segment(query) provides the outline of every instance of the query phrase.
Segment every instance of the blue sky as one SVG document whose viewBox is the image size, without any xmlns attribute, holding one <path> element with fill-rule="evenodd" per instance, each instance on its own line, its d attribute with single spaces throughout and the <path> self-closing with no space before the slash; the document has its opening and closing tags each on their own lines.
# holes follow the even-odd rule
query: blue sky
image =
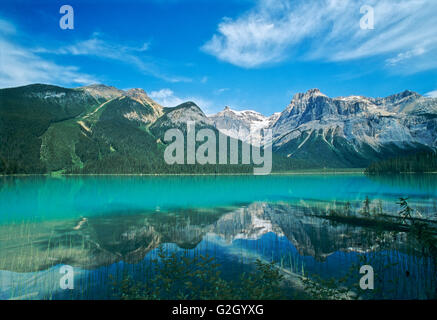
<svg viewBox="0 0 437 320">
<path fill-rule="evenodd" d="M 437 95 L 437 0 L 316 0 L 197 0 L 79 1 L 75 0 L 47 1 L 2 0 L 0 6 L 0 87 L 9 87 L 39 82 L 74 87 L 94 83 L 102 83 L 124 89 L 135 87 L 143 88 L 154 99 L 166 106 L 172 106 L 187 100 L 193 100 L 207 113 L 217 112 L 227 105 L 237 110 L 254 109 L 267 115 L 284 110 L 294 94 L 316 87 L 329 96 L 363 95 L 370 96 L 385 96 L 408 89 L 429 95 Z M 66 3 L 74 8 L 74 30 L 63 30 L 59 27 L 60 7 Z M 364 30 L 359 27 L 364 14 L 359 11 L 364 4 L 374 9 L 374 29 Z"/>
</svg>

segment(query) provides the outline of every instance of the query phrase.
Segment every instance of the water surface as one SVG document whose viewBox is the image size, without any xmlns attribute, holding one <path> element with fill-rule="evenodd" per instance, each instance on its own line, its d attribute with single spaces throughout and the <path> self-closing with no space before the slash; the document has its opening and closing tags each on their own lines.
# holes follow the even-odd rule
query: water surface
<svg viewBox="0 0 437 320">
<path fill-rule="evenodd" d="M 71 298 L 75 299 L 112 298 L 110 276 L 117 278 L 128 272 L 140 280 L 160 245 L 191 254 L 212 253 L 221 265 L 225 276 L 231 279 L 252 268 L 254 260 L 273 261 L 292 277 L 316 275 L 326 279 L 339 279 L 365 258 L 373 263 L 381 279 L 379 290 L 371 298 L 435 298 L 436 282 L 435 257 L 424 255 L 420 244 L 401 232 L 391 232 L 342 223 L 335 223 L 321 217 L 331 210 L 350 206 L 352 212 L 359 212 L 366 197 L 371 200 L 370 210 L 381 210 L 385 213 L 396 214 L 399 209 L 397 202 L 400 197 L 409 197 L 410 206 L 426 218 L 432 219 L 437 211 L 437 182 L 434 175 L 412 175 L 372 178 L 357 174 L 341 175 L 237 176 L 141 176 L 4 177 L 0 179 L 0 298 L 29 298 L 42 299 Z M 75 290 L 61 290 L 59 286 L 59 269 L 64 263 L 75 267 Z"/>
</svg>

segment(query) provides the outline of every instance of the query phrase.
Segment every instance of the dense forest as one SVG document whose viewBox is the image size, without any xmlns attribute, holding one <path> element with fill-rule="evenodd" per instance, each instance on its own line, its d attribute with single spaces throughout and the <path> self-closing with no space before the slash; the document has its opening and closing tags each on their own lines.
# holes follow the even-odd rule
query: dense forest
<svg viewBox="0 0 437 320">
<path fill-rule="evenodd" d="M 382 174 L 405 173 L 418 173 L 433 172 L 437 172 L 437 152 L 425 152 L 423 153 L 418 153 L 413 155 L 398 157 L 394 158 L 373 163 L 365 170 L 365 174 Z"/>
</svg>

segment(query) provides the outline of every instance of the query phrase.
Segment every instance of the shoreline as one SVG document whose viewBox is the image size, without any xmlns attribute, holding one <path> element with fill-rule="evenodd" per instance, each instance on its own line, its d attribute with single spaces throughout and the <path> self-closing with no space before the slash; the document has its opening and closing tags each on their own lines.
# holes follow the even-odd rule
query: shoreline
<svg viewBox="0 0 437 320">
<path fill-rule="evenodd" d="M 267 175 L 256 175 L 252 173 L 183 173 L 177 174 L 165 173 L 155 174 L 149 173 L 141 174 L 143 173 L 121 174 L 116 173 L 98 174 L 52 174 L 48 173 L 40 174 L 5 174 L 7 175 L 0 174 L 0 177 L 26 177 L 35 176 L 58 177 L 63 177 L 86 176 L 176 176 L 242 176 L 279 176 L 302 175 L 331 175 L 360 174 L 364 175 L 364 170 L 353 170 L 349 171 L 345 170 L 339 171 L 306 171 L 284 172 L 273 172 Z"/>
</svg>

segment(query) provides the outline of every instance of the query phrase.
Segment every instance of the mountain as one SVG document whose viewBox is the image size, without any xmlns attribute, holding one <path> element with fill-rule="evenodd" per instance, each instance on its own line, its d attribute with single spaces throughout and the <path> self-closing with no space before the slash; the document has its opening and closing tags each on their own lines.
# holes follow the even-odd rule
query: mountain
<svg viewBox="0 0 437 320">
<path fill-rule="evenodd" d="M 224 133 L 249 143 L 255 139 L 259 139 L 259 129 L 271 129 L 273 136 L 273 149 L 276 154 L 290 159 L 305 161 L 310 167 L 366 167 L 372 162 L 401 155 L 433 150 L 437 149 L 437 99 L 426 98 L 412 91 L 407 91 L 384 98 L 369 98 L 361 96 L 330 98 L 315 88 L 303 93 L 297 93 L 283 112 L 267 117 L 254 111 L 235 111 L 227 107 L 222 111 L 210 117 L 216 127 Z"/>
<path fill-rule="evenodd" d="M 103 85 L 98 85 L 69 89 L 48 85 L 36 84 L 27 86 L 0 90 L 0 173 L 6 174 L 21 173 L 91 173 L 95 174 L 122 173 L 206 173 L 253 172 L 251 165 L 167 165 L 164 160 L 164 152 L 166 145 L 164 138 L 165 131 L 170 128 L 179 128 L 185 132 L 187 121 L 196 121 L 196 128 L 209 128 L 216 131 L 212 121 L 208 119 L 199 107 L 190 101 L 173 108 L 165 108 L 154 101 L 141 89 L 133 89 L 125 91 Z"/>
<path fill-rule="evenodd" d="M 296 169 L 330 167 L 365 167 L 375 161 L 421 152 L 433 152 L 437 147 L 437 99 L 425 98 L 414 92 L 407 91 L 384 98 L 369 98 L 360 96 L 329 98 L 316 89 L 295 95 L 289 106 L 283 112 L 267 117 L 255 111 L 234 111 L 228 107 L 213 116 L 207 117 L 196 103 L 187 102 L 173 108 L 166 108 L 153 101 L 143 89 L 120 90 L 116 88 L 99 84 L 71 89 L 41 84 L 36 84 L 15 88 L 0 89 L 0 173 L 220 173 L 252 173 L 253 165 L 167 165 L 163 159 L 164 150 L 170 142 L 165 142 L 164 135 L 167 129 L 177 128 L 185 132 L 187 121 L 195 121 L 196 129 L 205 128 L 213 130 L 217 136 L 218 131 L 238 140 L 239 153 L 244 144 L 259 139 L 259 129 L 272 129 L 273 163 L 273 171 L 284 171 Z M 197 146 L 203 142 L 196 141 Z"/>
<path fill-rule="evenodd" d="M 197 127 L 208 128 L 216 130 L 213 123 L 194 102 L 187 102 L 172 108 L 164 108 L 161 116 L 149 129 L 157 136 L 163 137 L 166 130 L 173 128 L 177 128 L 185 132 L 187 127 L 187 122 L 191 121 L 195 122 Z"/>
<path fill-rule="evenodd" d="M 6 173 L 39 173 L 52 172 L 77 173 L 150 172 L 161 165 L 163 147 L 156 142 L 156 138 L 147 131 L 148 126 L 162 115 L 163 107 L 148 98 L 144 91 L 136 89 L 125 92 L 109 86 L 99 85 L 69 89 L 47 85 L 37 84 L 23 87 L 0 90 L 0 113 L 2 121 L 0 128 L 0 140 L 3 147 L 0 151 L 0 171 Z"/>
<path fill-rule="evenodd" d="M 267 117 L 255 111 L 248 110 L 242 111 L 237 111 L 233 110 L 226 106 L 223 111 L 209 117 L 213 122 L 216 128 L 223 133 L 229 136 L 243 141 L 249 143 L 254 140 L 259 142 L 260 136 L 260 129 L 270 128 L 276 121 L 279 117 L 281 113 L 276 113 L 269 117 Z"/>
<path fill-rule="evenodd" d="M 28 86 L 0 90 L 0 172 L 27 173 L 38 173 L 46 171 L 44 163 L 40 156 L 43 135 L 47 133 L 51 126 L 76 117 L 96 109 L 105 99 L 91 94 L 84 89 L 68 89 L 50 85 L 37 84 Z M 68 136 L 67 129 L 64 134 Z"/>
<path fill-rule="evenodd" d="M 383 98 L 368 98 L 360 96 L 329 98 L 317 89 L 312 89 L 305 93 L 296 94 L 290 104 L 281 114 L 279 118 L 271 128 L 273 132 L 273 150 L 290 158 L 308 160 L 315 166 L 342 167 L 363 167 L 368 165 L 373 161 L 393 157 L 400 154 L 406 154 L 434 150 L 437 146 L 437 99 L 425 98 L 416 93 L 409 91 Z"/>
</svg>

